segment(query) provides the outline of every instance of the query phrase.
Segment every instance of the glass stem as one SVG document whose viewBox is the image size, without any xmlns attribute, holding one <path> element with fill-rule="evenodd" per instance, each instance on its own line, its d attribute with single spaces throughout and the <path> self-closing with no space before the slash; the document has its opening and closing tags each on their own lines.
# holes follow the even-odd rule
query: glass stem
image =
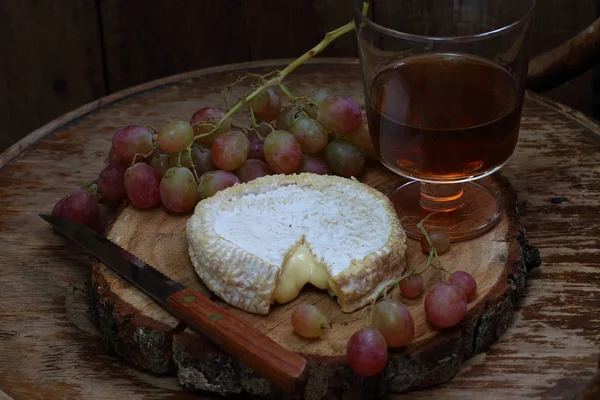
<svg viewBox="0 0 600 400">
<path fill-rule="evenodd" d="M 463 201 L 462 197 L 463 193 L 463 183 L 457 183 L 447 184 L 435 183 L 421 182 L 421 188 L 420 205 L 422 209 L 428 212 L 448 212 L 456 210 L 463 206 Z"/>
</svg>

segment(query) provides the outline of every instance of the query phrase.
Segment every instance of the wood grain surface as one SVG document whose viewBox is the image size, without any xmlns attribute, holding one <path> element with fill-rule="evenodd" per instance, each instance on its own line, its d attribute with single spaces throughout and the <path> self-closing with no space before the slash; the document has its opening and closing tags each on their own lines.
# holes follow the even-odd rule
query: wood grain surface
<svg viewBox="0 0 600 400">
<path fill-rule="evenodd" d="M 205 287 L 196 274 L 188 256 L 185 224 L 191 213 L 175 216 L 162 209 L 140 210 L 132 206 L 125 207 L 107 233 L 109 238 L 172 279 L 183 283 L 201 295 L 211 298 L 235 317 L 250 324 L 286 349 L 297 352 L 308 360 L 310 376 L 304 394 L 306 400 L 358 399 L 372 398 L 379 393 L 409 391 L 445 382 L 456 374 L 465 360 L 487 349 L 505 331 L 524 288 L 528 271 L 539 266 L 539 257 L 536 249 L 530 247 L 518 220 L 516 195 L 507 180 L 496 175 L 484 180 L 489 187 L 502 193 L 504 200 L 503 218 L 490 231 L 474 239 L 454 244 L 449 252 L 440 256 L 441 265 L 449 272 L 459 269 L 472 273 L 478 284 L 477 295 L 468 303 L 468 312 L 461 324 L 453 329 L 436 329 L 427 323 L 423 308 L 423 298 L 409 299 L 400 296 L 397 290 L 390 291 L 390 297 L 399 299 L 407 305 L 415 323 L 415 337 L 410 345 L 391 351 L 385 373 L 373 379 L 358 379 L 345 364 L 346 344 L 353 333 L 368 325 L 369 308 L 349 313 L 341 312 L 338 303 L 323 291 L 307 288 L 292 302 L 272 307 L 268 315 L 253 315 L 231 307 L 221 301 Z M 99 327 L 107 346 L 132 364 L 150 372 L 176 373 L 183 385 L 221 394 L 246 393 L 274 397 L 281 391 L 257 374 L 247 374 L 248 366 L 209 343 L 206 338 L 188 330 L 178 331 L 179 321 L 104 265 L 94 262 L 90 292 Z M 333 326 L 318 340 L 304 339 L 293 333 L 289 316 L 300 303 L 314 304 L 327 315 Z M 376 162 L 371 162 L 359 177 L 361 181 L 388 194 L 405 181 Z M 421 251 L 419 241 L 408 239 L 407 270 L 416 272 L 424 268 L 427 257 Z M 432 268 L 423 274 L 426 290 L 446 276 L 439 270 Z M 319 81 L 312 81 L 317 85 L 324 85 Z"/>
<path fill-rule="evenodd" d="M 4 1 L 0 6 L 0 101 L 0 119 L 4 122 L 0 134 L 0 150 L 4 150 L 28 133 L 51 120 L 85 103 L 105 95 L 100 40 L 95 1 L 89 0 L 61 2 L 42 2 L 34 0 Z"/>
<path fill-rule="evenodd" d="M 182 103 L 194 101 L 194 93 L 203 91 L 206 81 L 227 83 L 243 70 L 280 67 L 283 63 L 274 61 L 198 71 L 147 84 L 134 90 L 104 99 L 72 113 L 35 132 L 0 157 L 0 360 L 0 389 L 14 399 L 103 399 L 126 398 L 131 399 L 210 398 L 202 394 L 182 391 L 175 378 L 151 375 L 130 367 L 103 347 L 103 342 L 88 313 L 86 284 L 89 277 L 89 259 L 50 231 L 36 213 L 48 212 L 58 199 L 97 175 L 115 129 L 123 123 L 157 123 L 169 117 L 187 117 L 186 113 L 178 114 Z M 489 350 L 468 360 L 454 379 L 441 386 L 411 393 L 410 398 L 444 397 L 450 399 L 478 398 L 495 399 L 517 398 L 522 399 L 571 398 L 595 376 L 597 370 L 600 341 L 600 323 L 598 319 L 600 266 L 598 251 L 600 240 L 600 129 L 597 124 L 562 106 L 529 93 L 526 101 L 520 140 L 516 152 L 502 171 L 518 195 L 521 219 L 531 244 L 539 248 L 543 262 L 541 268 L 533 272 L 508 329 Z M 359 71 L 355 60 L 320 60 L 290 75 L 289 88 L 301 92 L 306 82 L 322 81 L 337 91 L 360 91 Z M 389 397 L 397 400 L 408 396 L 399 395 Z"/>
</svg>

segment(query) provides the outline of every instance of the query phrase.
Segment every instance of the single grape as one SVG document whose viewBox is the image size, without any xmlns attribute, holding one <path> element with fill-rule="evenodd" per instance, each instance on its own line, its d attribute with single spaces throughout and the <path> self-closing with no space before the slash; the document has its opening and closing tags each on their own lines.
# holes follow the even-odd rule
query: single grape
<svg viewBox="0 0 600 400">
<path fill-rule="evenodd" d="M 192 159 L 190 154 L 187 150 L 183 150 L 179 152 L 169 154 L 169 166 L 174 167 L 183 166 L 181 167 L 191 168 L 192 164 L 193 164 Z"/>
<path fill-rule="evenodd" d="M 160 191 L 159 189 L 160 179 L 156 171 L 150 165 L 143 163 L 137 163 L 127 169 L 124 176 L 124 182 L 127 195 L 131 202 L 138 207 L 144 209 L 153 207 L 160 203 Z"/>
<path fill-rule="evenodd" d="M 126 168 L 123 164 L 113 164 L 105 167 L 100 173 L 97 180 L 98 193 L 103 202 L 116 203 L 120 202 L 126 198 L 126 193 L 124 183 L 124 176 Z"/>
<path fill-rule="evenodd" d="M 212 159 L 216 167 L 225 171 L 231 171 L 240 167 L 247 158 L 250 150 L 250 143 L 247 137 L 242 132 L 232 130 L 224 133 L 214 140 L 211 149 Z"/>
<path fill-rule="evenodd" d="M 347 344 L 346 355 L 347 363 L 352 370 L 356 373 L 363 376 L 373 376 L 383 371 L 387 363 L 388 357 L 388 348 L 384 337 L 378 329 L 372 328 L 363 328 L 352 335 Z"/>
<path fill-rule="evenodd" d="M 453 326 L 460 322 L 466 314 L 467 308 L 467 299 L 462 289 L 448 282 L 438 282 L 431 287 L 425 298 L 424 305 L 425 314 L 428 321 L 435 326 L 439 328 L 445 328 Z"/>
<path fill-rule="evenodd" d="M 325 156 L 328 164 L 333 172 L 338 175 L 346 177 L 358 176 L 363 170 L 365 162 L 364 154 L 355 146 L 343 138 L 338 138 L 327 145 L 325 149 Z"/>
<path fill-rule="evenodd" d="M 318 338 L 322 334 L 324 330 L 330 327 L 326 316 L 315 306 L 311 304 L 301 304 L 295 308 L 292 314 L 291 320 L 293 329 L 299 335 L 306 338 Z"/>
<path fill-rule="evenodd" d="M 203 174 L 200 178 L 197 190 L 198 199 L 204 199 L 210 197 L 219 191 L 240 182 L 237 176 L 231 172 L 219 170 L 212 170 L 214 171 L 209 171 Z"/>
<path fill-rule="evenodd" d="M 168 123 L 163 126 L 158 133 L 158 146 L 163 152 L 170 153 L 174 153 L 182 150 L 188 146 L 193 140 L 193 129 L 190 124 L 184 121 L 176 120 Z"/>
<path fill-rule="evenodd" d="M 424 290 L 424 280 L 421 274 L 416 276 L 404 279 L 399 282 L 399 288 L 402 295 L 408 298 L 415 298 L 421 295 Z"/>
<path fill-rule="evenodd" d="M 475 296 L 477 289 L 477 285 L 476 281 L 472 275 L 467 272 L 463 271 L 454 271 L 450 276 L 448 280 L 450 283 L 462 288 L 468 301 L 470 299 L 471 299 Z"/>
<path fill-rule="evenodd" d="M 270 131 L 263 134 L 259 132 L 263 139 L 260 138 L 256 130 L 251 130 L 246 134 L 249 140 L 250 146 L 250 150 L 248 155 L 248 159 L 257 159 L 265 162 L 264 149 L 264 145 L 263 141 Z"/>
<path fill-rule="evenodd" d="M 363 151 L 364 154 L 368 156 L 373 158 L 377 158 L 377 155 L 370 134 L 368 126 L 367 118 L 363 115 L 357 129 L 353 131 L 346 135 L 347 140 Z"/>
<path fill-rule="evenodd" d="M 300 116 L 300 110 L 293 106 L 283 107 L 276 121 L 275 125 L 278 130 L 289 131 L 292 123 L 298 114 Z"/>
<path fill-rule="evenodd" d="M 144 127 L 135 125 L 129 125 L 118 130 L 114 135 L 112 139 L 112 148 L 117 157 L 125 164 L 132 164 L 135 155 L 137 154 L 136 161 L 142 160 L 144 155 L 146 155 L 153 150 L 152 133 Z"/>
<path fill-rule="evenodd" d="M 77 189 L 67 196 L 63 197 L 56 203 L 51 212 L 51 215 L 66 218 L 75 221 L 92 229 L 97 229 L 98 225 L 97 226 L 99 215 L 99 207 L 93 195 L 88 191 L 84 189 Z"/>
<path fill-rule="evenodd" d="M 448 251 L 450 247 L 450 243 L 448 235 L 444 231 L 438 230 L 428 230 L 427 232 L 430 239 L 432 243 L 435 248 L 438 255 L 444 254 Z M 430 254 L 430 247 L 428 242 L 425 236 L 423 235 L 420 240 L 422 252 L 426 254 Z"/>
<path fill-rule="evenodd" d="M 384 337 L 388 347 L 399 347 L 404 346 L 411 342 L 414 336 L 414 324 L 413 319 L 407 307 L 397 300 L 385 299 L 375 305 L 372 315 L 372 327 L 378 329 Z"/>
<path fill-rule="evenodd" d="M 263 121 L 273 121 L 278 117 L 281 110 L 281 101 L 279 96 L 275 90 L 270 88 L 257 95 L 250 103 L 256 119 Z"/>
<path fill-rule="evenodd" d="M 258 124 L 255 129 L 250 130 L 249 133 L 252 132 L 258 135 L 263 139 L 271 132 L 276 129 L 275 128 L 271 123 L 262 121 L 262 122 L 258 123 Z"/>
<path fill-rule="evenodd" d="M 178 213 L 183 213 L 191 211 L 197 203 L 197 188 L 195 179 L 193 174 L 189 169 L 182 167 L 172 167 L 164 175 L 160 183 L 160 198 L 163 205 L 167 210 Z"/>
<path fill-rule="evenodd" d="M 203 107 L 194 113 L 190 120 L 190 125 L 192 125 L 195 135 L 207 134 L 213 130 L 215 125 L 217 125 L 225 115 L 225 112 L 218 108 L 214 107 Z M 196 140 L 198 143 L 211 144 L 217 136 L 231 129 L 231 120 L 227 118 L 219 127 L 216 131 L 209 135 L 201 137 Z"/>
<path fill-rule="evenodd" d="M 260 160 L 254 159 L 247 159 L 242 166 L 235 171 L 236 176 L 239 178 L 240 182 L 249 182 L 257 178 L 262 176 L 271 175 L 273 172 L 265 162 Z"/>
<path fill-rule="evenodd" d="M 290 133 L 292 133 L 298 142 L 303 153 L 312 154 L 322 151 L 328 143 L 328 134 L 320 123 L 311 118 L 299 117 L 293 121 L 290 127 Z"/>
<path fill-rule="evenodd" d="M 216 169 L 212 159 L 211 150 L 205 148 L 196 144 L 194 144 L 191 151 L 192 153 L 192 158 L 193 162 L 196 172 L 199 176 L 203 174 L 208 171 Z"/>
<path fill-rule="evenodd" d="M 280 174 L 287 174 L 297 171 L 302 162 L 302 152 L 299 144 L 291 133 L 280 130 L 275 130 L 268 135 L 264 141 L 264 147 L 266 162 L 273 171 Z"/>
<path fill-rule="evenodd" d="M 166 154 L 162 153 L 155 156 L 151 159 L 149 163 L 155 170 L 159 177 L 163 178 L 162 177 L 169 168 L 171 167 L 170 162 L 170 156 Z"/>
<path fill-rule="evenodd" d="M 328 131 L 342 135 L 348 134 L 356 130 L 359 126 L 362 116 L 362 112 L 358 103 L 351 98 L 346 96 L 329 96 L 322 101 L 318 108 L 317 119 Z"/>
<path fill-rule="evenodd" d="M 97 227 L 97 232 L 104 234 L 108 228 L 112 223 L 115 219 L 117 215 L 117 207 L 104 203 L 98 205 L 99 211 L 96 225 Z"/>
<path fill-rule="evenodd" d="M 326 98 L 332 96 L 329 90 L 324 88 L 320 88 L 312 92 L 308 97 L 311 101 L 308 102 L 304 108 L 304 111 L 311 117 L 317 119 L 318 107 Z"/>
<path fill-rule="evenodd" d="M 321 175 L 328 175 L 332 173 L 324 157 L 320 154 L 302 154 L 303 159 L 300 167 L 297 172 L 306 172 L 313 173 Z"/>
</svg>

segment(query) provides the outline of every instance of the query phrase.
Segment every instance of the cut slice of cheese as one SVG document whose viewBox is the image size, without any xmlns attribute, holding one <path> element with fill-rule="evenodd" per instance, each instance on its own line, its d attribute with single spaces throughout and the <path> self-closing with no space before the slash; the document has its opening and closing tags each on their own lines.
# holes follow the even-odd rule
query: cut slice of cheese
<svg viewBox="0 0 600 400">
<path fill-rule="evenodd" d="M 336 296 L 343 312 L 351 312 L 367 304 L 404 272 L 405 262 L 406 237 L 391 203 L 382 193 L 353 179 L 304 173 L 296 175 L 278 175 L 264 177 L 228 188 L 199 203 L 187 224 L 187 234 L 191 261 L 197 273 L 210 290 L 231 305 L 252 313 L 267 314 L 273 303 L 285 303 L 295 299 L 306 284 L 311 284 Z"/>
</svg>

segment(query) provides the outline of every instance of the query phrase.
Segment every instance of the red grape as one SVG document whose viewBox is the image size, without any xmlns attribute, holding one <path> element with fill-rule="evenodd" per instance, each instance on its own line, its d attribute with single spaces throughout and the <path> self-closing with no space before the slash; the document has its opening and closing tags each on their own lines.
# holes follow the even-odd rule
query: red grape
<svg viewBox="0 0 600 400">
<path fill-rule="evenodd" d="M 234 172 L 241 182 L 248 182 L 260 177 L 272 174 L 273 172 L 265 162 L 260 160 L 254 159 L 247 159 L 241 167 Z"/>
<path fill-rule="evenodd" d="M 346 356 L 349 367 L 356 373 L 363 376 L 373 376 L 383 371 L 387 363 L 388 357 L 388 348 L 384 337 L 378 329 L 372 328 L 363 328 L 352 335 L 347 343 Z"/>
<path fill-rule="evenodd" d="M 300 146 L 292 134 L 288 132 L 280 130 L 275 130 L 268 135 L 264 141 L 265 158 L 268 165 L 275 173 L 286 174 L 297 171 L 302 162 L 302 152 Z"/>
<path fill-rule="evenodd" d="M 435 248 L 438 255 L 444 254 L 449 250 L 450 244 L 449 238 L 447 234 L 443 231 L 439 230 L 428 230 L 427 232 L 430 239 L 432 243 Z M 420 240 L 422 252 L 426 254 L 430 254 L 430 247 L 428 242 L 425 236 L 423 235 Z"/>
<path fill-rule="evenodd" d="M 278 130 L 289 131 L 292 123 L 296 117 L 301 112 L 295 107 L 293 106 L 283 107 L 277 119 L 276 123 L 276 127 Z"/>
<path fill-rule="evenodd" d="M 348 134 L 356 130 L 361 122 L 362 114 L 360 107 L 356 101 L 349 97 L 345 96 L 329 96 L 322 101 L 318 108 L 317 119 L 326 129 L 334 133 L 343 135 Z"/>
<path fill-rule="evenodd" d="M 375 305 L 372 316 L 372 326 L 380 331 L 384 337 L 388 347 L 399 347 L 404 346 L 411 342 L 414 336 L 414 324 L 413 319 L 407 307 L 397 300 L 385 299 Z"/>
<path fill-rule="evenodd" d="M 368 156 L 373 158 L 377 158 L 377 155 L 370 134 L 366 117 L 362 115 L 361 121 L 357 129 L 353 131 L 346 135 L 348 141 L 356 146 L 364 152 Z"/>
<path fill-rule="evenodd" d="M 259 122 L 255 129 L 251 129 L 248 133 L 254 133 L 255 135 L 259 134 L 262 139 L 263 139 L 271 132 L 275 129 L 273 125 L 271 123 L 262 121 L 264 122 Z"/>
<path fill-rule="evenodd" d="M 311 93 L 308 97 L 310 100 L 304 108 L 305 112 L 312 118 L 317 118 L 317 114 L 319 105 L 321 104 L 323 100 L 332 95 L 328 89 L 320 88 Z"/>
<path fill-rule="evenodd" d="M 167 153 L 172 153 L 180 151 L 187 147 L 193 139 L 193 129 L 190 124 L 184 121 L 171 121 L 163 126 L 158 133 L 158 145 L 161 150 Z"/>
<path fill-rule="evenodd" d="M 182 167 L 172 167 L 164 175 L 160 183 L 160 198 L 162 203 L 166 209 L 173 212 L 182 213 L 191 211 L 197 203 L 197 187 L 193 174 L 189 169 Z"/>
<path fill-rule="evenodd" d="M 280 98 L 275 89 L 269 88 L 254 98 L 251 102 L 251 106 L 255 116 L 258 120 L 267 121 L 272 121 L 277 118 L 281 110 L 281 103 Z"/>
<path fill-rule="evenodd" d="M 135 155 L 139 153 L 139 155 L 136 161 L 142 160 L 142 155 L 146 155 L 152 151 L 153 149 L 152 133 L 144 127 L 135 125 L 129 125 L 118 130 L 114 135 L 112 139 L 112 148 L 117 157 L 124 163 L 128 164 L 132 163 Z"/>
<path fill-rule="evenodd" d="M 213 142 L 211 150 L 212 159 L 216 167 L 225 171 L 231 171 L 240 167 L 244 162 L 246 160 L 250 150 L 250 143 L 247 137 L 242 132 L 233 130 L 224 133 L 215 139 Z"/>
<path fill-rule="evenodd" d="M 324 330 L 329 328 L 329 324 L 326 316 L 315 306 L 311 304 L 301 304 L 295 308 L 292 314 L 291 320 L 294 331 L 305 338 L 316 338 L 320 336 Z"/>
<path fill-rule="evenodd" d="M 302 163 L 300 167 L 297 172 L 308 172 L 323 175 L 327 175 L 331 174 L 331 170 L 328 165 L 326 161 L 322 155 L 310 154 L 302 154 L 303 158 Z"/>
<path fill-rule="evenodd" d="M 476 281 L 472 275 L 467 272 L 463 271 L 454 271 L 450 276 L 448 280 L 450 283 L 455 285 L 461 288 L 464 292 L 467 299 L 471 299 L 475 296 L 477 289 L 477 285 Z"/>
<path fill-rule="evenodd" d="M 355 146 L 343 138 L 339 138 L 328 144 L 325 150 L 325 156 L 328 164 L 335 174 L 346 177 L 358 176 L 363 170 L 365 162 L 364 154 Z"/>
<path fill-rule="evenodd" d="M 210 197 L 219 191 L 240 182 L 237 176 L 231 172 L 219 170 L 205 172 L 200 178 L 197 191 L 198 199 L 204 199 Z"/>
<path fill-rule="evenodd" d="M 167 170 L 171 167 L 170 162 L 170 155 L 164 154 L 159 154 L 155 156 L 151 159 L 149 164 L 154 168 L 159 177 L 162 177 Z"/>
<path fill-rule="evenodd" d="M 415 298 L 421 295 L 424 289 L 424 280 L 421 274 L 416 276 L 404 279 L 399 282 L 399 288 L 402 295 L 408 298 Z"/>
<path fill-rule="evenodd" d="M 328 135 L 327 133 L 321 124 L 312 118 L 300 117 L 293 121 L 290 127 L 290 133 L 292 133 L 298 142 L 303 153 L 312 154 L 319 152 L 327 146 L 328 142 Z"/>
<path fill-rule="evenodd" d="M 160 191 L 159 189 L 160 179 L 156 171 L 150 165 L 143 163 L 137 163 L 127 169 L 124 176 L 124 182 L 127 195 L 131 202 L 136 206 L 144 209 L 153 207 L 160 203 Z"/>
<path fill-rule="evenodd" d="M 97 180 L 97 184 L 98 192 L 102 201 L 113 203 L 120 202 L 126 198 L 126 193 L 124 183 L 124 176 L 126 168 L 123 164 L 107 165 L 100 173 Z"/>
<path fill-rule="evenodd" d="M 464 291 L 460 288 L 448 282 L 438 282 L 434 284 L 425 297 L 424 306 L 426 317 L 430 323 L 439 328 L 445 328 L 453 326 L 460 322 L 465 316 L 467 309 L 467 300 Z"/>
<path fill-rule="evenodd" d="M 203 107 L 194 113 L 190 120 L 190 125 L 192 125 L 194 131 L 194 135 L 206 134 L 214 129 L 214 124 L 216 126 L 225 114 L 221 109 L 214 107 Z M 219 127 L 216 131 L 209 135 L 198 138 L 196 142 L 200 143 L 211 144 L 214 140 L 217 137 L 224 132 L 231 130 L 231 120 L 227 118 Z"/>
<path fill-rule="evenodd" d="M 102 234 L 104 234 L 110 225 L 116 217 L 117 213 L 117 209 L 113 205 L 109 205 L 104 203 L 105 204 L 98 204 L 99 212 L 97 222 L 97 231 Z"/>
<path fill-rule="evenodd" d="M 78 189 L 69 195 L 60 199 L 55 205 L 51 211 L 51 215 L 66 218 L 80 223 L 92 229 L 97 229 L 97 226 L 99 214 L 99 207 L 93 195 L 88 191 L 84 189 Z"/>
<path fill-rule="evenodd" d="M 216 168 L 212 159 L 211 150 L 205 148 L 194 143 L 191 150 L 193 163 L 197 174 L 200 176 L 206 172 L 216 169 Z"/>
<path fill-rule="evenodd" d="M 248 155 L 248 159 L 257 159 L 265 162 L 264 149 L 264 144 L 262 139 L 258 137 L 256 130 L 252 130 L 248 132 L 247 136 L 249 140 L 250 146 L 250 150 Z M 265 133 L 259 132 L 263 140 L 267 136 L 270 130 Z"/>
</svg>

